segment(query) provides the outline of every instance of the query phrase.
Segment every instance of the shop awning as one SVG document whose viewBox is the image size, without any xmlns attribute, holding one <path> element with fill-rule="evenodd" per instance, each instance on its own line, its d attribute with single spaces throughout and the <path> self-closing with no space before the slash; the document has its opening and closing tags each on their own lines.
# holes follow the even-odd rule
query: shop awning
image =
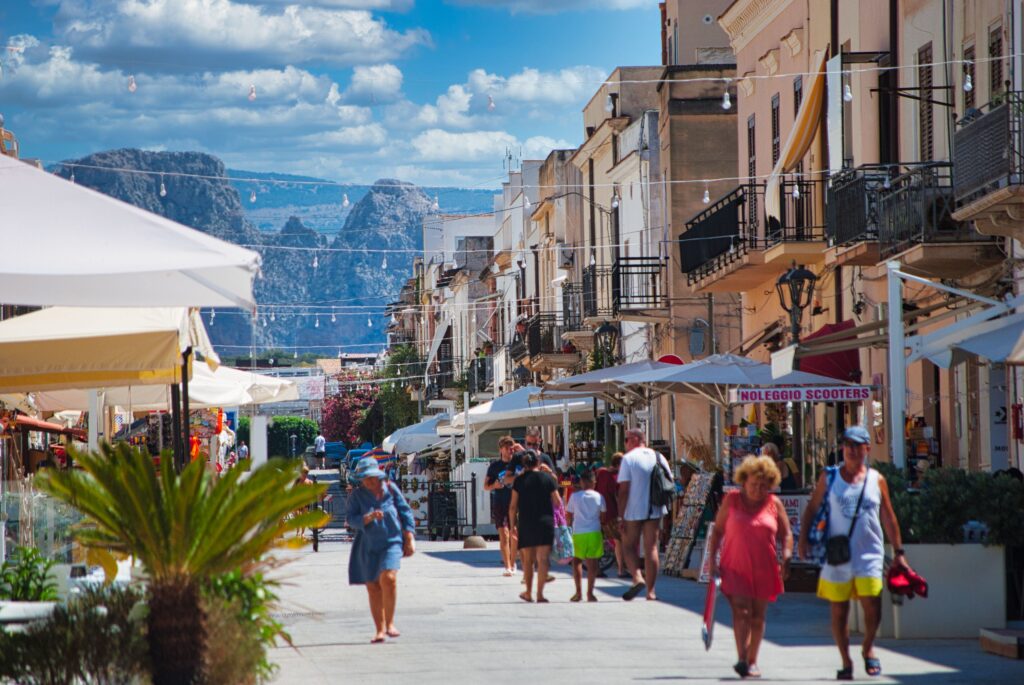
<svg viewBox="0 0 1024 685">
<path fill-rule="evenodd" d="M 0 392 L 10 393 L 65 389 L 100 388 L 130 385 L 168 385 L 181 381 L 181 354 L 190 347 L 204 357 L 209 365 L 215 366 L 219 361 L 197 310 L 182 307 L 123 308 L 52 307 L 0 322 Z"/>
<path fill-rule="evenodd" d="M 561 398 L 564 393 L 583 393 L 595 396 L 606 397 L 629 391 L 632 377 L 637 374 L 660 370 L 667 371 L 680 368 L 679 365 L 666 363 L 649 359 L 597 370 L 548 382 L 542 392 L 544 397 Z"/>
<path fill-rule="evenodd" d="M 811 64 L 813 76 L 809 87 L 805 87 L 803 99 L 789 136 L 767 181 L 765 195 L 765 209 L 767 217 L 779 220 L 781 214 L 780 187 L 783 174 L 792 171 L 805 156 L 816 134 L 820 122 L 826 87 L 826 52 L 819 51 L 814 54 Z"/>
<path fill-rule="evenodd" d="M 449 319 L 436 328 L 435 334 L 430 347 L 425 366 L 424 368 L 428 368 L 433 361 L 435 359 L 446 334 L 452 323 L 450 319 Z"/>
<path fill-rule="evenodd" d="M 568 412 L 571 422 L 587 421 L 592 420 L 595 400 L 589 396 L 577 396 L 573 398 L 547 399 L 542 397 L 540 387 L 528 386 L 471 408 L 468 413 L 468 423 L 475 430 L 524 427 L 536 425 L 561 425 L 564 412 Z M 467 420 L 465 411 L 452 417 L 451 428 L 463 428 Z"/>
<path fill-rule="evenodd" d="M 942 368 L 948 368 L 963 359 L 965 355 L 974 355 L 996 363 L 1024 363 L 1024 341 L 1024 312 L 986 321 L 964 328 L 945 333 L 941 331 L 925 337 L 923 344 L 908 357 L 908 362 L 926 358 Z"/>
<path fill-rule="evenodd" d="M 261 263 L 259 254 L 63 179 L 21 161 L 0 154 L 0 202 L 2 206 L 5 243 L 0 253 L 0 291 L 4 303 L 27 305 L 166 307 L 171 306 L 211 306 L 255 308 L 252 285 Z"/>
<path fill-rule="evenodd" d="M 861 378 L 860 357 L 858 349 L 850 349 L 801 357 L 799 363 L 801 371 L 837 379 L 845 382 L 858 383 Z M 829 338 L 836 341 L 851 340 L 856 340 L 857 336 L 853 330 L 856 323 L 851 319 L 834 324 L 827 324 L 801 340 L 802 344 L 816 339 L 845 331 L 850 331 L 849 336 L 840 336 Z"/>
</svg>

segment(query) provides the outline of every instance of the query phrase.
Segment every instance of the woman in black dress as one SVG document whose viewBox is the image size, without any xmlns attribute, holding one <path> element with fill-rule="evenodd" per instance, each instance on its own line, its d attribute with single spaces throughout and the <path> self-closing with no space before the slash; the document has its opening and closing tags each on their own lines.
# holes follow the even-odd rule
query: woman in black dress
<svg viewBox="0 0 1024 685">
<path fill-rule="evenodd" d="M 552 475 L 538 469 L 540 461 L 535 452 L 526 452 L 523 459 L 524 472 L 514 481 L 509 516 L 513 536 L 518 535 L 518 546 L 523 556 L 523 562 L 526 590 L 519 595 L 523 601 L 532 602 L 532 591 L 535 562 L 537 567 L 537 591 L 536 600 L 539 604 L 548 602 L 543 593 L 549 569 L 549 556 L 554 537 L 554 507 L 561 506 L 557 483 Z"/>
</svg>

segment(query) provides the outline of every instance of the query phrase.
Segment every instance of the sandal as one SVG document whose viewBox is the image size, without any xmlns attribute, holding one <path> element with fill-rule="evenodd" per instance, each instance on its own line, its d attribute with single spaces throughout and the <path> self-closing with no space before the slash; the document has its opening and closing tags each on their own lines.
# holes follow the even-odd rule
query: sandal
<svg viewBox="0 0 1024 685">
<path fill-rule="evenodd" d="M 880 660 L 877 658 L 864 656 L 864 664 L 867 675 L 874 677 L 881 675 L 882 671 Z"/>
<path fill-rule="evenodd" d="M 570 602 L 580 602 L 582 598 L 580 593 L 576 593 L 570 598 Z"/>
<path fill-rule="evenodd" d="M 646 586 L 643 582 L 633 584 L 623 595 L 622 598 L 626 601 L 630 601 L 636 597 Z"/>
<path fill-rule="evenodd" d="M 747 670 L 747 678 L 761 678 L 762 674 L 759 668 L 756 664 L 749 664 Z"/>
<path fill-rule="evenodd" d="M 528 594 L 524 592 L 518 595 L 521 600 L 525 602 L 532 603 L 533 601 L 532 597 Z"/>
<path fill-rule="evenodd" d="M 589 602 L 597 602 L 598 598 L 597 597 L 593 595 L 589 595 L 587 598 L 588 603 Z"/>
<path fill-rule="evenodd" d="M 842 680 L 853 681 L 853 666 L 848 666 L 850 667 L 845 667 L 837 671 L 836 676 L 836 680 Z"/>
<path fill-rule="evenodd" d="M 743 661 L 739 661 L 734 664 L 733 669 L 741 678 L 746 678 L 749 672 L 747 663 Z"/>
</svg>

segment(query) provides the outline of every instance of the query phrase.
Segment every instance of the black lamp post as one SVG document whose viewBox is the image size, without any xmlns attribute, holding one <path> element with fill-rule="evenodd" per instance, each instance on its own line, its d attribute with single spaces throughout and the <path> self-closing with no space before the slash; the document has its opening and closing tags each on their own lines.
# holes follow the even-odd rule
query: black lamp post
<svg viewBox="0 0 1024 685">
<path fill-rule="evenodd" d="M 779 277 L 776 283 L 776 288 L 781 305 L 790 317 L 791 344 L 798 346 L 803 312 L 811 303 L 817 275 L 802 266 L 797 266 L 794 262 L 790 269 Z M 793 457 L 803 467 L 802 420 L 802 405 L 795 408 L 793 426 Z M 799 370 L 799 361 L 794 357 L 793 370 Z"/>
<path fill-rule="evenodd" d="M 513 370 L 513 377 L 518 387 L 522 387 L 528 385 L 531 378 L 531 373 L 524 365 L 520 364 Z"/>
<path fill-rule="evenodd" d="M 606 321 L 594 332 L 595 349 L 600 350 L 602 355 L 602 367 L 614 365 L 616 356 L 617 345 L 620 333 L 618 328 L 613 324 Z"/>
</svg>

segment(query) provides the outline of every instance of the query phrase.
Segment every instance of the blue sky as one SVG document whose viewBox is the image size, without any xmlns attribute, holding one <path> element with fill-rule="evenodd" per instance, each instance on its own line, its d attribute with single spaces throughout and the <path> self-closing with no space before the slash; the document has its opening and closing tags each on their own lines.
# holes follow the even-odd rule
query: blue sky
<svg viewBox="0 0 1024 685">
<path fill-rule="evenodd" d="M 20 139 L 24 155 L 52 162 L 116 147 L 209 151 L 233 168 L 306 174 L 347 182 L 366 182 L 388 176 L 430 185 L 496 186 L 501 175 L 505 148 L 522 149 L 526 158 L 541 158 L 553 147 L 577 146 L 582 135 L 581 108 L 615 66 L 659 63 L 660 47 L 658 0 L 193 0 L 4 0 L 0 5 L 0 111 Z"/>
</svg>

